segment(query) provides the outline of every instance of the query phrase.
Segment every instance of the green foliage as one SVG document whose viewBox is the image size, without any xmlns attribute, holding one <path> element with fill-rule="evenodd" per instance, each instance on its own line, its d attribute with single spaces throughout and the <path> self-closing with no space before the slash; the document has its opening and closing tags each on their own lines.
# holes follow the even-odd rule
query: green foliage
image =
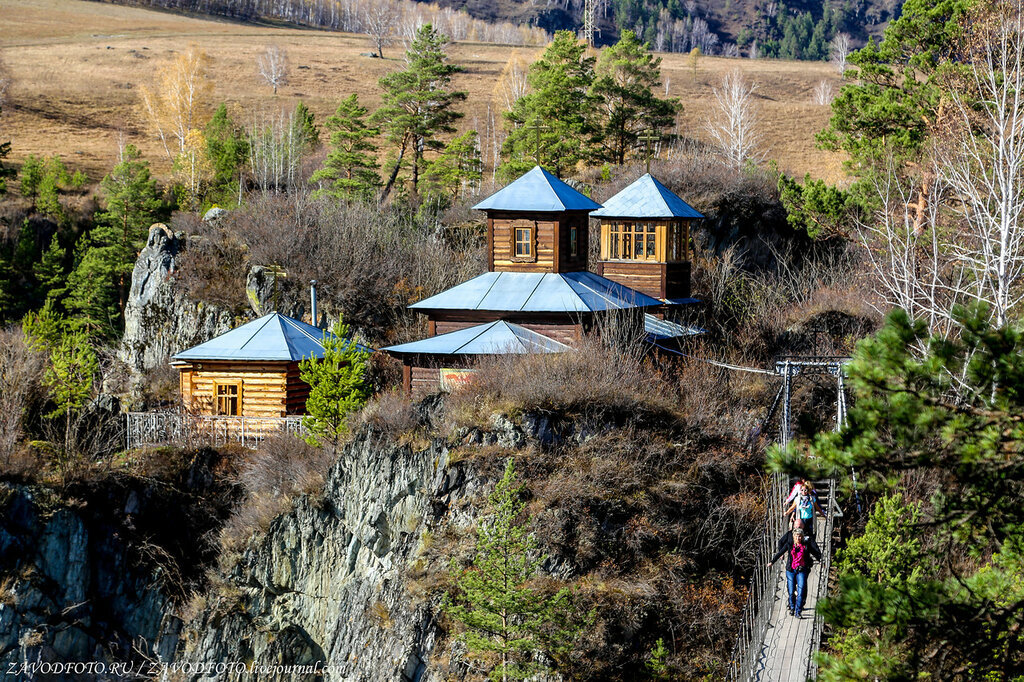
<svg viewBox="0 0 1024 682">
<path fill-rule="evenodd" d="M 530 66 L 528 80 L 531 92 L 521 97 L 505 115 L 512 128 L 501 149 L 506 162 L 499 169 L 504 178 L 513 178 L 528 170 L 534 165 L 541 165 L 559 176 L 592 156 L 592 147 L 598 131 L 592 115 L 596 102 L 590 91 L 594 78 L 594 58 L 586 56 L 586 45 L 570 31 L 559 31 L 541 57 Z"/>
<path fill-rule="evenodd" d="M 368 126 L 366 121 L 367 109 L 359 105 L 357 95 L 353 93 L 339 104 L 335 114 L 326 119 L 325 125 L 330 134 L 330 150 L 321 167 L 311 177 L 312 182 L 321 182 L 321 188 L 314 192 L 314 196 L 329 196 L 346 201 L 371 200 L 381 183 L 377 171 L 378 165 L 375 159 L 376 146 L 370 140 L 380 132 L 375 128 Z"/>
<path fill-rule="evenodd" d="M 513 460 L 509 457 L 503 476 L 488 499 L 494 515 L 478 525 L 475 557 L 470 566 L 463 569 L 453 565 L 453 576 L 458 589 L 456 599 L 447 598 L 443 606 L 446 613 L 466 629 L 458 636 L 467 646 L 470 658 L 488 672 L 489 680 L 524 680 L 553 671 L 552 667 L 535 654 L 540 653 L 556 662 L 568 653 L 582 627 L 572 622 L 574 614 L 568 589 L 564 588 L 551 595 L 546 595 L 531 583 L 546 558 L 539 553 L 536 539 L 527 531 L 531 519 L 524 517 L 525 503 L 522 499 L 522 486 L 518 485 Z"/>
<path fill-rule="evenodd" d="M 857 194 L 829 185 L 822 180 L 812 180 L 808 172 L 802 185 L 795 179 L 780 173 L 778 184 L 781 201 L 786 210 L 788 223 L 796 229 L 804 231 L 812 238 L 848 235 L 858 217 L 867 211 L 862 198 Z"/>
<path fill-rule="evenodd" d="M 311 387 L 306 404 L 307 416 L 303 421 L 310 435 L 307 440 L 311 445 L 318 446 L 325 440 L 331 441 L 336 451 L 340 437 L 346 430 L 346 417 L 365 403 L 369 395 L 366 375 L 368 355 L 351 337 L 349 327 L 339 319 L 330 334 L 325 334 L 323 344 L 325 351 L 322 359 L 304 359 L 299 365 L 301 379 Z"/>
<path fill-rule="evenodd" d="M 674 125 L 676 115 L 682 108 L 677 98 L 660 99 L 654 95 L 653 89 L 661 84 L 660 71 L 661 58 L 654 58 L 649 51 L 649 44 L 639 42 L 632 31 L 625 31 L 617 44 L 602 50 L 595 69 L 596 80 L 591 91 L 600 101 L 599 122 L 606 160 L 623 165 L 629 152 L 638 148 L 638 138 L 642 132 L 660 133 Z"/>
<path fill-rule="evenodd" d="M 825 149 L 844 150 L 850 157 L 849 168 L 860 177 L 868 177 L 891 157 L 900 162 L 913 162 L 922 151 L 932 126 L 936 123 L 942 95 L 942 80 L 961 43 L 962 20 L 971 0 L 907 0 L 903 6 L 902 15 L 886 29 L 883 41 L 877 45 L 871 40 L 863 49 L 850 53 L 849 62 L 855 69 L 832 105 L 833 114 L 828 128 L 818 135 L 819 144 Z"/>
<path fill-rule="evenodd" d="M 1018 633 L 1024 624 L 1024 510 L 1019 503 L 1024 491 L 1024 421 L 1024 329 L 1018 326 L 992 328 L 984 305 L 953 311 L 959 327 L 954 338 L 927 338 L 925 323 L 910 320 L 904 311 L 894 311 L 876 336 L 860 342 L 848 371 L 855 399 L 842 432 L 818 436 L 813 445 L 814 460 L 789 452 L 772 452 L 770 459 L 774 468 L 819 477 L 844 478 L 852 466 L 867 491 L 898 491 L 907 476 L 940 482 L 918 524 L 918 511 L 895 496 L 881 504 L 864 535 L 842 558 L 839 591 L 821 609 L 829 623 L 852 633 L 871 633 L 874 642 L 864 642 L 851 633 L 829 660 L 822 679 L 848 679 L 864 669 L 888 679 L 917 679 L 926 674 L 936 679 L 1011 679 L 1024 671 L 1024 642 Z M 895 527 L 899 539 L 882 537 Z"/>
<path fill-rule="evenodd" d="M 668 653 L 663 638 L 658 638 L 647 659 L 644 663 L 645 667 L 654 679 L 665 679 L 668 672 L 668 666 L 666 661 Z"/>
<path fill-rule="evenodd" d="M 45 297 L 46 302 L 59 300 L 66 291 L 66 276 L 65 266 L 66 250 L 61 247 L 58 234 L 54 234 L 48 247 L 44 252 L 41 260 L 34 264 L 33 271 L 40 290 L 40 294 Z"/>
<path fill-rule="evenodd" d="M 301 154 L 306 154 L 316 149 L 320 146 L 320 131 L 316 124 L 314 115 L 303 102 L 299 101 L 296 106 L 293 118 L 295 127 L 295 135 L 299 142 L 301 150 Z"/>
<path fill-rule="evenodd" d="M 477 131 L 471 130 L 451 140 L 425 171 L 426 195 L 434 197 L 443 197 L 447 200 L 453 200 L 478 184 L 482 177 L 482 165 Z"/>
<path fill-rule="evenodd" d="M 419 28 L 406 54 L 406 69 L 385 75 L 378 82 L 383 91 L 381 107 L 373 114 L 372 124 L 379 126 L 387 141 L 399 151 L 383 191 L 384 198 L 388 195 L 405 163 L 405 155 L 411 151 L 412 191 L 418 193 L 420 174 L 424 167 L 426 153 L 443 149 L 444 143 L 439 139 L 440 135 L 455 132 L 454 123 L 465 115 L 455 109 L 456 104 L 464 101 L 468 95 L 464 92 L 451 90 L 451 81 L 454 74 L 460 71 L 460 67 L 448 63 L 445 48 L 450 40 L 428 23 Z"/>
<path fill-rule="evenodd" d="M 88 335 L 82 330 L 65 332 L 57 344 L 50 349 L 49 362 L 43 378 L 43 383 L 48 391 L 48 396 L 56 408 L 46 416 L 51 419 L 63 416 L 65 421 L 65 432 L 63 452 L 65 459 L 72 452 L 71 437 L 72 413 L 82 408 L 91 395 L 94 378 L 98 370 L 98 359 L 89 341 Z"/>
<path fill-rule="evenodd" d="M 247 161 L 249 152 L 248 140 L 244 131 L 236 126 L 228 114 L 226 104 L 221 103 L 206 126 L 204 132 L 207 147 L 206 151 L 213 168 L 213 176 L 207 198 L 221 205 L 231 205 L 237 195 L 241 169 Z"/>
<path fill-rule="evenodd" d="M 138 252 L 144 245 L 148 230 L 163 209 L 156 183 L 151 177 L 149 166 L 134 145 L 127 145 L 119 162 L 100 183 L 107 208 L 98 215 L 97 225 L 79 246 L 74 269 L 68 280 L 66 307 L 82 319 L 83 324 L 91 330 L 111 334 L 120 328 L 120 319 L 126 303 L 130 276 Z"/>
<path fill-rule="evenodd" d="M 21 168 L 20 179 L 20 189 L 23 196 L 33 198 L 38 195 L 39 187 L 44 174 L 44 160 L 31 153 L 24 161 Z"/>
<path fill-rule="evenodd" d="M 26 314 L 22 321 L 22 329 L 33 350 L 49 353 L 58 346 L 66 330 L 66 321 L 62 316 L 55 312 L 52 305 L 48 304 L 38 311 Z"/>
</svg>

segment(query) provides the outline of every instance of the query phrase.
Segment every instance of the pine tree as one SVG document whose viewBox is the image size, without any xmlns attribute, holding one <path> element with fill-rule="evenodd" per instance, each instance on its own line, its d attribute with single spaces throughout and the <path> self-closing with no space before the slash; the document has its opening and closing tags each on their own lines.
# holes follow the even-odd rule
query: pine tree
<svg viewBox="0 0 1024 682">
<path fill-rule="evenodd" d="M 63 416 L 65 423 L 62 466 L 72 454 L 71 431 L 72 413 L 82 408 L 91 394 L 94 378 L 98 368 L 98 360 L 85 331 L 73 331 L 65 334 L 57 345 L 51 349 L 49 363 L 42 381 L 47 388 L 50 400 L 55 404 L 55 408 L 47 417 L 52 419 Z"/>
<path fill-rule="evenodd" d="M 295 127 L 294 136 L 298 143 L 300 151 L 300 155 L 305 155 L 319 148 L 320 144 L 320 131 L 316 124 L 314 115 L 302 101 L 298 102 L 292 119 Z"/>
<path fill-rule="evenodd" d="M 449 200 L 454 200 L 467 189 L 477 186 L 482 177 L 482 166 L 477 131 L 470 130 L 447 143 L 439 156 L 429 165 L 424 175 L 428 195 L 443 196 Z"/>
<path fill-rule="evenodd" d="M 249 158 L 248 140 L 244 132 L 236 126 L 228 114 L 226 104 L 222 103 L 214 113 L 204 130 L 207 147 L 207 155 L 213 167 L 213 176 L 210 183 L 210 193 L 213 200 L 223 204 L 230 204 L 240 192 L 241 169 Z"/>
<path fill-rule="evenodd" d="M 48 247 L 44 252 L 41 259 L 33 267 L 33 271 L 40 290 L 40 295 L 44 297 L 46 302 L 57 301 L 66 291 L 67 277 L 64 264 L 66 252 L 60 245 L 58 234 L 54 234 Z"/>
<path fill-rule="evenodd" d="M 632 31 L 625 31 L 616 45 L 603 49 L 595 67 L 596 79 L 591 93 L 600 99 L 600 122 L 606 161 L 618 164 L 624 163 L 630 150 L 636 149 L 638 137 L 645 131 L 661 133 L 675 124 L 675 115 L 682 109 L 678 99 L 659 99 L 652 90 L 661 84 L 660 71 L 661 58 L 654 58 L 649 51 L 649 44 L 639 42 Z"/>
<path fill-rule="evenodd" d="M 310 177 L 313 182 L 328 183 L 315 192 L 313 196 L 329 196 L 347 201 L 371 199 L 381 182 L 376 170 L 378 166 L 374 157 L 376 148 L 370 140 L 378 134 L 378 130 L 367 125 L 366 120 L 367 110 L 359 105 L 356 93 L 352 94 L 340 103 L 334 115 L 326 119 L 325 126 L 330 133 L 330 150 L 321 167 Z"/>
<path fill-rule="evenodd" d="M 340 437 L 345 432 L 347 415 L 362 406 L 368 397 L 366 378 L 368 355 L 351 337 L 349 327 L 339 319 L 330 334 L 325 334 L 323 342 L 324 356 L 320 359 L 304 359 L 299 366 L 301 379 L 311 387 L 306 404 L 307 416 L 303 422 L 309 433 L 307 440 L 311 445 L 320 446 L 323 440 L 328 440 L 336 453 Z"/>
<path fill-rule="evenodd" d="M 506 160 L 500 172 L 506 179 L 518 176 L 534 165 L 544 166 L 560 177 L 580 162 L 591 158 L 597 130 L 591 113 L 596 103 L 589 90 L 594 78 L 594 58 L 586 56 L 586 46 L 569 31 L 559 31 L 540 59 L 530 65 L 528 80 L 531 92 L 517 100 L 505 116 L 513 127 L 503 145 L 502 152 Z"/>
<path fill-rule="evenodd" d="M 383 76 L 379 81 L 383 94 L 381 107 L 372 116 L 372 125 L 379 125 L 389 143 L 397 148 L 397 156 L 382 193 L 382 199 L 388 196 L 405 164 L 405 155 L 411 153 L 412 191 L 417 192 L 427 152 L 443 148 L 443 142 L 437 137 L 443 134 L 455 132 L 454 122 L 464 116 L 453 107 L 467 98 L 466 92 L 451 90 L 451 77 L 461 69 L 447 62 L 445 49 L 449 39 L 430 24 L 425 24 L 419 28 L 406 55 L 407 69 Z"/>
<path fill-rule="evenodd" d="M 445 599 L 444 611 L 466 629 L 459 637 L 467 644 L 470 658 L 489 671 L 488 680 L 528 679 L 553 670 L 536 654 L 541 653 L 556 662 L 567 654 L 581 629 L 574 619 L 569 590 L 563 589 L 552 595 L 546 595 L 530 584 L 546 558 L 538 552 L 537 541 L 528 531 L 530 519 L 524 517 L 525 503 L 522 498 L 522 486 L 517 484 L 513 459 L 508 459 L 503 476 L 488 499 L 494 515 L 479 524 L 477 533 L 476 554 L 470 566 L 464 569 L 453 568 L 458 594 L 454 600 Z"/>
</svg>

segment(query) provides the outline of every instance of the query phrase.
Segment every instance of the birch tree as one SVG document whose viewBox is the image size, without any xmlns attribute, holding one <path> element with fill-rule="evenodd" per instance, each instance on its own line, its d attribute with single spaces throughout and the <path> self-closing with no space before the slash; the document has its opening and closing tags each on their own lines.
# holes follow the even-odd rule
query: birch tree
<svg viewBox="0 0 1024 682">
<path fill-rule="evenodd" d="M 387 0 L 382 0 L 366 7 L 362 19 L 363 30 L 371 39 L 378 57 L 383 58 L 383 48 L 391 44 L 394 39 L 400 15 L 400 11 L 394 3 Z"/>
<path fill-rule="evenodd" d="M 847 68 L 847 60 L 851 50 L 851 38 L 849 34 L 845 33 L 839 33 L 835 35 L 830 44 L 830 61 L 834 66 L 840 75 L 844 74 Z"/>
<path fill-rule="evenodd" d="M 195 43 L 158 71 L 155 88 L 141 87 L 143 109 L 150 124 L 163 144 L 168 159 L 172 160 L 186 150 L 186 141 L 190 131 L 201 129 L 209 112 L 212 84 L 207 76 L 209 59 Z"/>
<path fill-rule="evenodd" d="M 275 45 L 266 47 L 264 53 L 257 57 L 257 66 L 259 74 L 273 88 L 273 95 L 277 94 L 279 86 L 287 83 L 288 73 L 288 63 L 286 51 Z"/>
<path fill-rule="evenodd" d="M 713 117 L 706 121 L 706 128 L 712 138 L 716 142 L 729 165 L 738 170 L 748 161 L 756 163 L 763 160 L 762 137 L 758 127 L 758 114 L 754 94 L 756 90 L 756 84 L 746 82 L 738 69 L 725 74 L 720 86 L 713 88 L 714 99 Z"/>
</svg>

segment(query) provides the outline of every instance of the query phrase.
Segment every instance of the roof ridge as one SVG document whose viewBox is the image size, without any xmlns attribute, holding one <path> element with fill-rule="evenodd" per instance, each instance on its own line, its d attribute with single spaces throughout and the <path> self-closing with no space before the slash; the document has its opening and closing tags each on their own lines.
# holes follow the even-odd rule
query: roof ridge
<svg viewBox="0 0 1024 682">
<path fill-rule="evenodd" d="M 491 329 L 496 323 L 502 320 L 498 320 L 490 323 L 486 323 L 480 328 L 479 332 L 463 343 L 454 349 L 453 353 L 457 353 L 463 348 L 475 341 L 482 335 Z M 470 327 L 466 329 L 471 329 L 474 327 Z"/>
<path fill-rule="evenodd" d="M 239 344 L 238 349 L 241 350 L 255 338 L 257 334 L 262 331 L 275 315 L 280 315 L 275 311 L 267 315 L 263 324 L 259 325 L 255 330 L 243 343 Z M 248 324 L 254 323 L 265 318 L 258 318 L 249 323 L 246 323 L 235 329 L 240 329 Z M 226 334 L 234 330 L 230 330 L 224 334 Z M 213 337 L 218 339 L 219 337 Z M 214 339 L 210 339 L 211 342 Z M 219 336 L 225 335 L 223 334 Z"/>
</svg>

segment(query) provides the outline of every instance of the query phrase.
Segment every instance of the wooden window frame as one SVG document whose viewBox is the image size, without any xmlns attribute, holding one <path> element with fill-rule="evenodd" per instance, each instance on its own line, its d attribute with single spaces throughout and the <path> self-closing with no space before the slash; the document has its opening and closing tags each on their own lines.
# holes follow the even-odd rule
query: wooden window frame
<svg viewBox="0 0 1024 682">
<path fill-rule="evenodd" d="M 579 229 L 577 225 L 570 225 L 569 230 L 569 246 L 570 258 L 577 258 L 579 253 L 578 244 Z"/>
<path fill-rule="evenodd" d="M 536 237 L 537 239 L 537 226 L 536 221 L 515 220 L 511 224 L 511 253 L 513 262 L 536 262 L 537 258 Z M 529 255 L 520 255 L 518 252 L 518 247 L 520 243 L 525 243 L 529 250 Z M 528 239 L 524 242 L 519 242 L 519 230 L 524 230 L 528 232 Z"/>
<path fill-rule="evenodd" d="M 230 381 L 213 381 L 213 400 L 214 414 L 222 416 L 242 416 L 242 399 L 243 383 L 240 379 Z M 237 413 L 233 414 L 227 411 L 222 411 L 221 406 L 222 396 L 224 400 L 237 399 Z M 233 396 L 229 394 L 221 396 L 220 391 L 221 387 L 234 387 L 237 393 Z"/>
<path fill-rule="evenodd" d="M 667 229 L 671 226 L 660 222 L 649 221 L 612 221 L 602 226 L 602 259 L 609 261 L 634 262 L 666 262 L 666 247 Z M 638 244 L 642 255 L 636 256 Z M 654 249 L 651 254 L 651 243 L 652 237 Z"/>
</svg>

